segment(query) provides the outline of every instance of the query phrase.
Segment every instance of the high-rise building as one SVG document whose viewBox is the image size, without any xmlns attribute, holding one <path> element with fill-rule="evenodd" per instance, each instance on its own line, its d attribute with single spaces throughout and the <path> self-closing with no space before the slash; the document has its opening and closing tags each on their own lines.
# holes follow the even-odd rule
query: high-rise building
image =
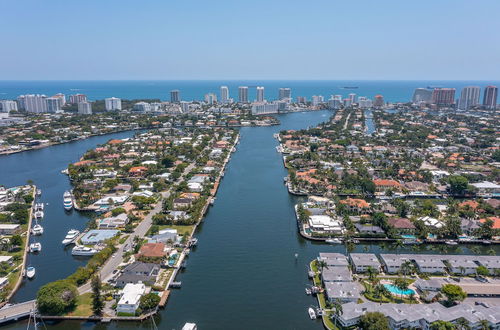
<svg viewBox="0 0 500 330">
<path fill-rule="evenodd" d="M 346 107 L 350 107 L 352 104 L 351 98 L 345 98 L 343 101 L 344 106 Z"/>
<path fill-rule="evenodd" d="M 437 105 L 438 106 L 451 106 L 455 104 L 455 91 L 457 91 L 453 88 L 436 88 L 433 90 L 432 97 L 432 103 Z"/>
<path fill-rule="evenodd" d="M 46 98 L 46 104 L 47 102 L 46 111 L 50 113 L 54 113 L 62 110 L 62 102 L 60 98 L 58 97 L 48 97 L 50 98 Z"/>
<path fill-rule="evenodd" d="M 322 97 L 322 96 L 313 95 L 312 98 L 312 105 L 315 106 L 316 106 L 323 102 Z"/>
<path fill-rule="evenodd" d="M 354 93 L 350 93 L 348 96 L 350 100 L 350 102 L 351 104 L 356 103 L 356 94 Z"/>
<path fill-rule="evenodd" d="M 189 107 L 190 103 L 185 101 L 181 101 L 180 103 L 181 105 L 181 109 L 183 113 L 185 113 L 189 112 Z"/>
<path fill-rule="evenodd" d="M 496 109 L 498 93 L 498 88 L 495 86 L 486 86 L 484 91 L 483 102 L 483 106 L 487 109 Z"/>
<path fill-rule="evenodd" d="M 213 104 L 217 102 L 217 96 L 213 93 L 207 93 L 209 94 L 205 94 L 205 102 L 209 104 Z"/>
<path fill-rule="evenodd" d="M 413 104 L 414 103 L 431 103 L 433 91 L 425 88 L 416 88 L 414 91 L 412 99 Z"/>
<path fill-rule="evenodd" d="M 289 88 L 279 88 L 279 100 L 291 101 L 291 89 Z"/>
<path fill-rule="evenodd" d="M 265 114 L 278 113 L 279 109 L 279 104 L 276 102 L 269 103 L 263 102 L 256 102 L 252 104 L 252 106 L 251 110 L 253 115 Z"/>
<path fill-rule="evenodd" d="M 373 106 L 376 107 L 383 107 L 385 103 L 384 99 L 382 95 L 378 94 L 377 96 L 376 94 L 373 102 Z"/>
<path fill-rule="evenodd" d="M 264 87 L 260 86 L 256 87 L 256 102 L 264 102 L 265 99 L 264 94 Z"/>
<path fill-rule="evenodd" d="M 92 107 L 90 102 L 82 102 L 78 103 L 78 112 L 79 114 L 88 115 L 92 114 Z"/>
<path fill-rule="evenodd" d="M 133 107 L 133 111 L 142 112 L 150 112 L 151 110 L 151 106 L 149 103 L 145 102 L 137 102 L 139 103 L 135 103 Z"/>
<path fill-rule="evenodd" d="M 476 86 L 467 86 L 462 89 L 458 105 L 458 109 L 463 110 L 468 110 L 471 108 L 480 104 L 480 87 Z"/>
<path fill-rule="evenodd" d="M 180 91 L 178 90 L 174 90 L 170 91 L 170 102 L 172 103 L 176 103 L 180 102 Z"/>
<path fill-rule="evenodd" d="M 331 109 L 340 109 L 342 104 L 342 96 L 340 95 L 332 95 L 330 99 L 328 101 L 328 108 Z"/>
<path fill-rule="evenodd" d="M 225 104 L 229 102 L 229 90 L 227 86 L 221 86 L 220 89 L 220 99 L 221 103 Z"/>
<path fill-rule="evenodd" d="M 28 94 L 30 95 L 22 95 L 18 97 L 18 103 L 20 107 L 20 109 L 25 110 L 28 112 L 35 113 L 40 113 L 47 112 L 47 107 L 46 96 L 37 94 L 36 95 L 32 94 Z"/>
<path fill-rule="evenodd" d="M 70 103 L 72 104 L 76 104 L 84 102 L 87 102 L 87 96 L 83 94 L 76 94 L 74 95 L 70 95 Z"/>
<path fill-rule="evenodd" d="M 60 107 L 62 108 L 66 103 L 66 98 L 64 94 L 62 93 L 58 93 L 55 95 L 51 97 L 53 97 L 58 98 L 60 102 Z"/>
<path fill-rule="evenodd" d="M 246 86 L 240 86 L 238 89 L 238 99 L 240 103 L 248 103 L 248 87 Z"/>
<path fill-rule="evenodd" d="M 0 100 L 0 112 L 8 113 L 11 111 L 16 111 L 18 110 L 17 103 L 16 101 L 10 100 Z"/>
<path fill-rule="evenodd" d="M 109 111 L 122 110 L 121 99 L 115 97 L 105 98 L 105 105 L 106 111 Z"/>
<path fill-rule="evenodd" d="M 306 104 L 307 102 L 307 98 L 303 96 L 298 96 L 297 99 L 297 103 L 302 104 Z"/>
<path fill-rule="evenodd" d="M 358 103 L 359 107 L 364 109 L 365 108 L 371 108 L 373 103 L 372 104 L 372 100 L 366 97 L 359 97 L 358 99 Z"/>
</svg>

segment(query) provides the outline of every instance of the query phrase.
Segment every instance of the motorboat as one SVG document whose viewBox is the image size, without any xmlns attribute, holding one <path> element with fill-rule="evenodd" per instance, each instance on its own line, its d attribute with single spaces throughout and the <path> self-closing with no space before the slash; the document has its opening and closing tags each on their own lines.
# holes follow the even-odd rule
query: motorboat
<svg viewBox="0 0 500 330">
<path fill-rule="evenodd" d="M 25 273 L 27 278 L 30 279 L 31 279 L 35 276 L 36 272 L 36 271 L 35 267 L 30 266 L 26 268 L 26 273 Z"/>
<path fill-rule="evenodd" d="M 44 216 L 44 212 L 42 211 L 37 211 L 34 213 L 34 217 L 37 219 L 42 219 Z"/>
<path fill-rule="evenodd" d="M 38 223 L 33 226 L 31 231 L 33 235 L 42 235 L 44 231 L 44 228 L 40 225 Z"/>
<path fill-rule="evenodd" d="M 73 202 L 71 193 L 68 191 L 66 191 L 63 196 L 63 201 L 64 209 L 69 211 L 70 210 L 73 208 Z"/>
<path fill-rule="evenodd" d="M 458 242 L 453 240 L 447 240 L 446 239 L 445 244 L 450 245 L 458 245 Z"/>
<path fill-rule="evenodd" d="M 75 256 L 92 256 L 99 252 L 98 251 L 98 250 L 88 247 L 84 246 L 74 246 L 72 250 L 72 255 Z"/>
<path fill-rule="evenodd" d="M 330 239 L 326 239 L 325 242 L 329 244 L 340 244 L 343 242 L 339 239 L 337 238 L 334 238 Z"/>
<path fill-rule="evenodd" d="M 311 320 L 315 320 L 317 318 L 315 310 L 311 307 L 308 308 L 308 313 Z"/>
<path fill-rule="evenodd" d="M 311 295 L 312 293 L 311 289 L 309 288 L 305 288 L 305 291 L 307 295 Z"/>
<path fill-rule="evenodd" d="M 196 323 L 188 323 L 190 322 L 186 323 L 185 324 L 182 328 L 182 330 L 197 330 L 197 326 Z"/>
<path fill-rule="evenodd" d="M 29 251 L 32 253 L 39 252 L 41 251 L 42 247 L 41 243 L 37 242 L 33 243 L 31 243 L 29 247 Z"/>
<path fill-rule="evenodd" d="M 36 203 L 35 206 L 35 211 L 43 211 L 44 209 L 44 204 L 42 203 Z"/>
<path fill-rule="evenodd" d="M 63 245 L 68 245 L 74 242 L 80 233 L 81 232 L 75 229 L 71 229 L 71 231 L 70 229 L 62 242 Z"/>
<path fill-rule="evenodd" d="M 41 189 L 37 189 L 36 192 L 36 196 L 41 196 L 42 192 L 42 190 Z"/>
</svg>

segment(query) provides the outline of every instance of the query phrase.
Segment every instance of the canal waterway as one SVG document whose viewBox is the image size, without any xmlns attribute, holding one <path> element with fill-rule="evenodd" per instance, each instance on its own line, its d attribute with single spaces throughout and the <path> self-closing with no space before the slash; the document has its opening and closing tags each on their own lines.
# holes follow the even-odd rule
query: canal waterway
<svg viewBox="0 0 500 330">
<path fill-rule="evenodd" d="M 269 127 L 246 127 L 240 129 L 241 141 L 228 166 L 215 202 L 197 232 L 198 246 L 188 257 L 186 270 L 178 275 L 177 280 L 182 282 L 182 288 L 172 291 L 167 305 L 154 320 L 159 329 L 180 329 L 185 322 L 196 322 L 200 330 L 215 329 L 322 329 L 321 320 L 310 321 L 306 309 L 317 301 L 306 295 L 304 289 L 309 283 L 306 268 L 309 262 L 321 252 L 346 252 L 343 245 L 328 245 L 303 239 L 298 233 L 293 207 L 301 199 L 288 194 L 282 179 L 287 175 L 280 155 L 276 150 L 277 142 L 273 134 L 285 129 L 303 129 L 327 120 L 331 114 L 328 110 L 280 115 L 281 125 Z M 47 230 L 41 238 L 43 249 L 39 256 L 30 256 L 30 263 L 37 267 L 37 278 L 22 288 L 15 297 L 16 302 L 33 298 L 39 286 L 47 282 L 65 277 L 84 262 L 75 260 L 61 246 L 60 241 L 69 228 L 83 229 L 88 218 L 75 212 L 66 215 L 61 206 L 62 193 L 70 187 L 68 181 L 59 171 L 78 158 L 86 150 L 111 138 L 128 136 L 132 133 L 121 133 L 112 136 L 92 138 L 88 140 L 0 158 L 1 182 L 7 186 L 22 184 L 28 179 L 34 180 L 45 191 L 41 198 L 49 203 L 43 224 Z M 48 328 L 65 329 L 69 328 L 130 329 L 135 328 L 154 329 L 151 320 L 140 324 L 123 322 L 105 325 L 92 323 L 68 322 L 47 323 Z M 396 251 L 389 246 L 360 244 L 355 247 L 356 252 Z M 461 247 L 448 248 L 448 253 L 471 253 L 468 249 Z M 11 329 L 26 329 L 26 323 L 16 323 L 5 327 Z M 440 253 L 445 251 L 429 249 L 428 253 Z M 397 252 L 412 252 L 409 247 Z"/>
</svg>

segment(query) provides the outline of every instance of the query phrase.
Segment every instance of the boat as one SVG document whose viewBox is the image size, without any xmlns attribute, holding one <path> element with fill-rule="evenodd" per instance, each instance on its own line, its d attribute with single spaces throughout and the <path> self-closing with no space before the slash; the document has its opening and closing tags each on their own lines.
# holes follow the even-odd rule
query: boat
<svg viewBox="0 0 500 330">
<path fill-rule="evenodd" d="M 197 326 L 196 323 L 191 323 L 187 322 L 182 328 L 182 330 L 197 330 Z"/>
<path fill-rule="evenodd" d="M 305 288 L 305 291 L 307 295 L 311 295 L 312 293 L 311 289 L 309 288 Z"/>
<path fill-rule="evenodd" d="M 33 235 L 42 235 L 44 231 L 44 228 L 40 225 L 38 223 L 33 226 L 31 231 Z"/>
<path fill-rule="evenodd" d="M 342 89 L 357 89 L 360 87 L 356 86 L 346 86 L 342 87 Z"/>
<path fill-rule="evenodd" d="M 192 247 L 197 246 L 198 240 L 197 238 L 192 238 L 189 243 L 190 248 L 192 246 L 194 246 Z"/>
<path fill-rule="evenodd" d="M 25 272 L 27 278 L 30 279 L 31 279 L 35 276 L 36 272 L 36 271 L 35 267 L 29 266 L 31 267 L 27 267 L 26 272 L 26 274 Z"/>
<path fill-rule="evenodd" d="M 41 251 L 42 247 L 41 243 L 37 242 L 33 243 L 31 243 L 29 247 L 29 251 L 32 253 L 39 252 Z"/>
<path fill-rule="evenodd" d="M 89 247 L 83 246 L 74 246 L 72 250 L 72 255 L 75 256 L 92 256 L 94 255 L 99 252 L 95 249 Z"/>
<path fill-rule="evenodd" d="M 36 196 L 41 196 L 42 192 L 42 190 L 41 189 L 37 189 L 36 192 Z"/>
<path fill-rule="evenodd" d="M 70 192 L 68 191 L 66 191 L 63 196 L 63 203 L 65 210 L 71 210 L 73 206 L 72 196 Z"/>
<path fill-rule="evenodd" d="M 311 320 L 315 320 L 317 316 L 316 317 L 316 313 L 315 310 L 311 307 L 308 308 L 308 313 Z"/>
<path fill-rule="evenodd" d="M 334 238 L 330 239 L 326 239 L 325 242 L 329 244 L 340 244 L 343 242 L 339 239 L 337 238 Z"/>
<path fill-rule="evenodd" d="M 69 174 L 68 169 L 64 169 L 60 171 L 62 172 L 60 173 L 68 175 Z"/>
<path fill-rule="evenodd" d="M 210 199 L 210 205 L 214 205 L 215 201 L 216 198 L 214 197 Z"/>
<path fill-rule="evenodd" d="M 450 245 L 458 245 L 458 242 L 457 242 L 453 240 L 447 240 L 446 239 L 445 244 Z"/>
<path fill-rule="evenodd" d="M 42 203 L 36 203 L 35 206 L 35 211 L 43 211 L 44 209 L 44 204 Z"/>
<path fill-rule="evenodd" d="M 40 219 L 44 217 L 44 212 L 42 211 L 37 211 L 34 213 L 34 217 L 37 219 Z"/>
<path fill-rule="evenodd" d="M 74 242 L 80 233 L 81 232 L 75 229 L 71 229 L 71 231 L 70 229 L 62 242 L 63 245 L 68 245 Z"/>
</svg>

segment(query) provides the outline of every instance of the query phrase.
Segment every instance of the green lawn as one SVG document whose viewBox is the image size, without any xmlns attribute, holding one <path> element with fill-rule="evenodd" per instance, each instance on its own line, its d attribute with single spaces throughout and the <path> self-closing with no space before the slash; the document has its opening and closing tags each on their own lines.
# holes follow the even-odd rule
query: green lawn
<svg viewBox="0 0 500 330">
<path fill-rule="evenodd" d="M 194 225 L 161 225 L 160 227 L 159 225 L 159 230 L 168 229 L 176 229 L 179 235 L 184 235 L 182 234 L 186 233 L 190 235 L 194 227 Z"/>
<path fill-rule="evenodd" d="M 93 312 L 92 311 L 92 299 L 91 294 L 90 292 L 81 295 L 77 297 L 77 306 L 74 311 L 68 313 L 68 316 L 92 316 Z"/>
</svg>

